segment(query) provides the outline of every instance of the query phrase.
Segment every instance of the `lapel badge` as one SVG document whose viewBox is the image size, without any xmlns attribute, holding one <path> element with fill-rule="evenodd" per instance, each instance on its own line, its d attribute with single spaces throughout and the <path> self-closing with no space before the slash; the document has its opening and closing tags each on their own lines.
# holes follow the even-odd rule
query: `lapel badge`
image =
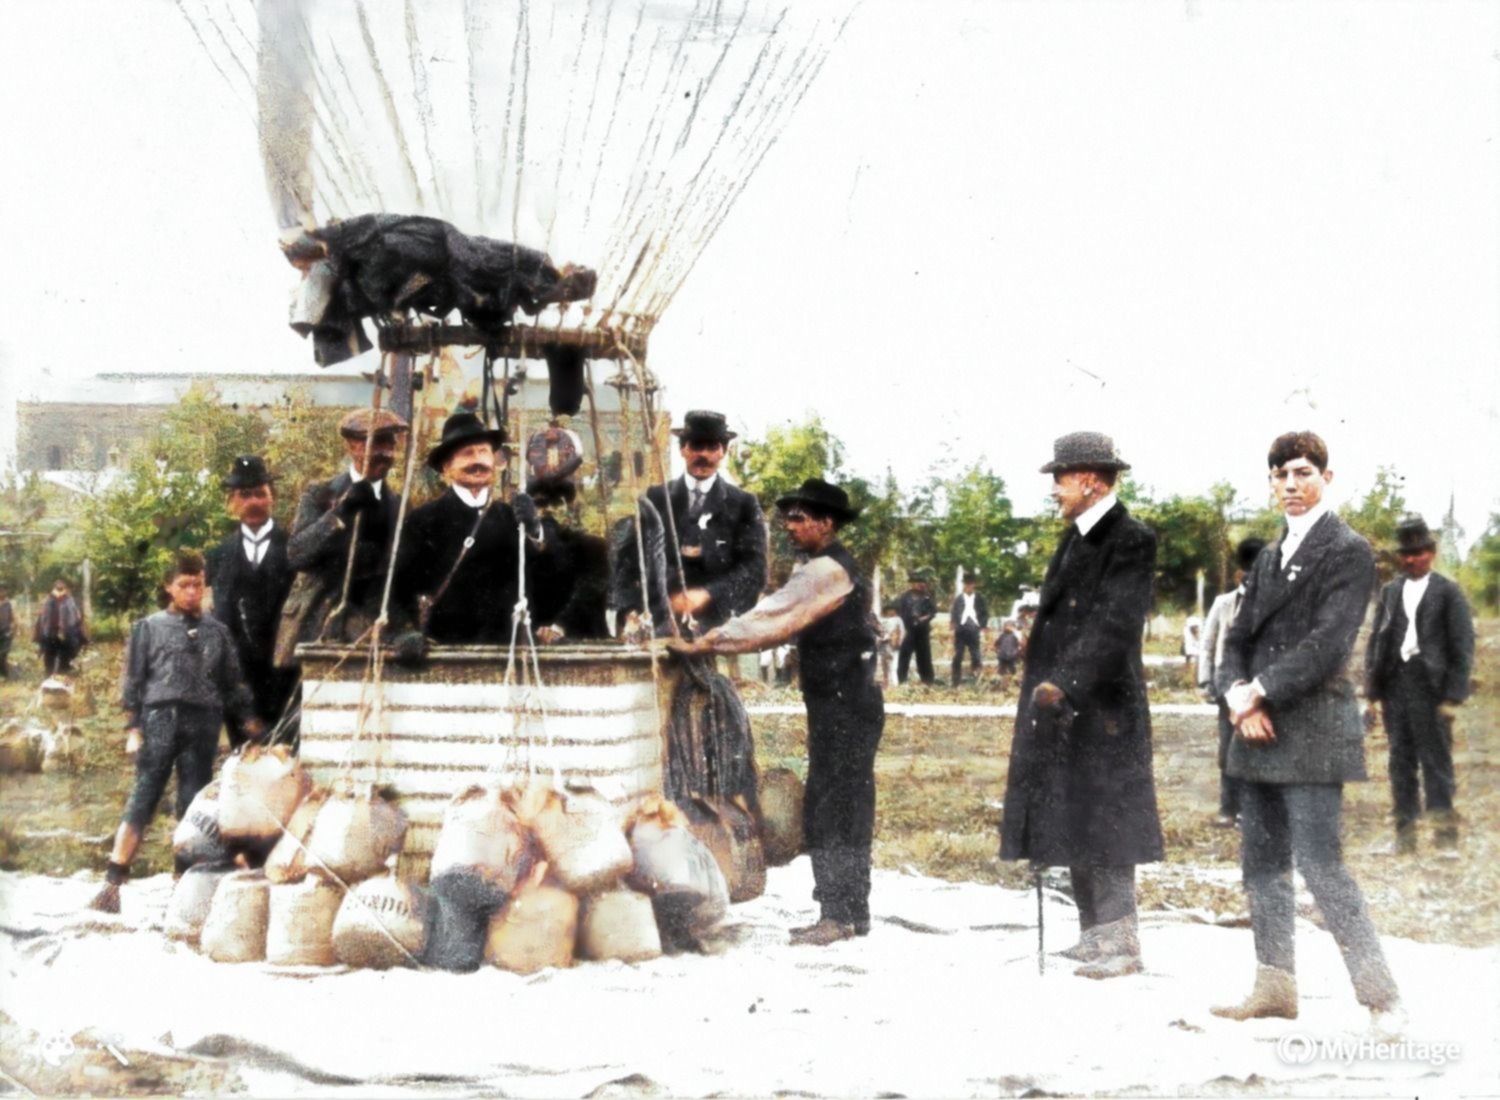
<svg viewBox="0 0 1500 1100">
<path fill-rule="evenodd" d="M 704 512 L 700 514 L 697 522 L 700 530 L 706 530 L 709 523 L 712 517 L 712 513 Z"/>
</svg>

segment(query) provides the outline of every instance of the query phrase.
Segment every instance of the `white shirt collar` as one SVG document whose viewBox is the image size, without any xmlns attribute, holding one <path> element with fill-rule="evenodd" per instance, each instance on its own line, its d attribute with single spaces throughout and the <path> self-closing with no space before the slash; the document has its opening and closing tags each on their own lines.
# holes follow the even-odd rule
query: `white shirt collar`
<svg viewBox="0 0 1500 1100">
<path fill-rule="evenodd" d="M 1288 514 L 1284 517 L 1288 527 L 1288 533 L 1293 542 L 1300 542 L 1306 535 L 1313 525 L 1329 511 L 1329 507 L 1326 501 L 1320 500 L 1318 504 L 1303 514 L 1295 516 Z"/>
<path fill-rule="evenodd" d="M 351 464 L 349 468 L 349 474 L 352 481 L 356 483 L 365 480 L 364 475 L 360 472 Z M 372 487 L 377 500 L 382 500 L 383 480 L 372 482 Z"/>
<path fill-rule="evenodd" d="M 1087 535 L 1090 531 L 1117 502 L 1117 494 L 1112 491 L 1103 498 L 1089 508 L 1079 516 L 1074 521 L 1081 535 Z"/>
<path fill-rule="evenodd" d="M 684 474 L 685 485 L 690 494 L 696 489 L 707 495 L 713 488 L 718 478 L 717 471 L 706 479 L 700 480 L 695 478 L 690 474 Z"/>
<path fill-rule="evenodd" d="M 1430 571 L 1420 579 L 1404 578 L 1403 597 L 1408 600 L 1414 605 L 1419 602 L 1427 587 L 1432 575 Z"/>
<path fill-rule="evenodd" d="M 477 494 L 458 484 L 453 484 L 451 488 L 461 501 L 474 508 L 480 508 L 486 505 L 490 497 L 491 489 L 487 486 Z"/>
<path fill-rule="evenodd" d="M 253 532 L 249 527 L 242 523 L 240 527 L 242 535 L 242 539 L 248 542 L 259 542 L 267 538 L 274 526 L 274 518 L 268 518 L 258 532 Z"/>
</svg>

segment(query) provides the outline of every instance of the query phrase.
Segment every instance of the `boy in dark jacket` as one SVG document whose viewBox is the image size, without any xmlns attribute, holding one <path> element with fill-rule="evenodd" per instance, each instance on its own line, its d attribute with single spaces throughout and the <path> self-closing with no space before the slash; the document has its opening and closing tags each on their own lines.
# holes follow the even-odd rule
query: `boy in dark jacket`
<svg viewBox="0 0 1500 1100">
<path fill-rule="evenodd" d="M 136 780 L 113 844 L 104 887 L 90 905 L 102 912 L 119 913 L 119 887 L 128 879 L 129 867 L 175 766 L 178 778 L 176 812 L 180 820 L 197 793 L 209 782 L 225 713 L 246 736 L 259 738 L 265 727 L 255 715 L 253 697 L 243 677 L 228 627 L 202 612 L 205 567 L 203 556 L 195 551 L 179 551 L 163 582 L 168 607 L 133 624 L 127 645 L 121 700 L 126 717 L 126 753 L 136 759 Z"/>
</svg>

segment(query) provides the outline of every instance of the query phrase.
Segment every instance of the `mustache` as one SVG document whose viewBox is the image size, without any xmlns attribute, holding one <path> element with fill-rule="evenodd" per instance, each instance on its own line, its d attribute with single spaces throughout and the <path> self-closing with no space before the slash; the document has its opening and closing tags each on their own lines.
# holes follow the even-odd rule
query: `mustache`
<svg viewBox="0 0 1500 1100">
<path fill-rule="evenodd" d="M 474 462 L 462 468 L 462 472 L 470 474 L 489 473 L 493 472 L 493 465 L 488 463 L 478 462 Z"/>
</svg>

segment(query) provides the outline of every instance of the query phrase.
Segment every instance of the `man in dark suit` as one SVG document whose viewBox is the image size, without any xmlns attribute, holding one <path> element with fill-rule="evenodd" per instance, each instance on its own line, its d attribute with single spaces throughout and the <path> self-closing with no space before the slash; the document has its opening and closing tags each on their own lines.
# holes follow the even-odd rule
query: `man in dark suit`
<svg viewBox="0 0 1500 1100">
<path fill-rule="evenodd" d="M 539 511 L 546 553 L 539 561 L 528 591 L 534 621 L 541 624 L 537 632 L 538 639 L 548 643 L 608 639 L 607 606 L 610 572 L 607 540 L 587 533 L 570 521 L 568 506 L 576 499 L 577 487 L 568 476 L 543 476 L 529 477 L 526 490 Z"/>
<path fill-rule="evenodd" d="M 1389 1035 L 1400 1028 L 1399 996 L 1359 888 L 1341 859 L 1342 784 L 1366 778 L 1362 723 L 1347 668 L 1375 578 L 1371 547 L 1330 509 L 1323 495 L 1333 476 L 1325 443 L 1312 432 L 1289 432 L 1275 439 L 1268 454 L 1271 485 L 1287 522 L 1281 537 L 1258 556 L 1247 578 L 1242 602 L 1228 633 L 1216 681 L 1237 733 L 1228 750 L 1226 773 L 1240 782 L 1241 857 L 1258 965 L 1254 989 L 1244 1001 L 1211 1009 L 1226 1018 L 1296 1017 L 1294 864 L 1300 871 L 1342 953 L 1360 1003 L 1369 1008 L 1376 1032 Z"/>
<path fill-rule="evenodd" d="M 409 428 L 404 420 L 390 411 L 362 408 L 347 414 L 338 427 L 350 464 L 346 471 L 325 482 L 315 483 L 303 493 L 287 548 L 288 565 L 297 573 L 283 607 L 274 660 L 278 669 L 296 666 L 295 645 L 310 641 L 352 642 L 363 636 L 378 618 L 389 564 L 390 546 L 400 507 L 400 498 L 384 481 L 394 461 L 397 443 Z M 350 543 L 355 547 L 351 566 Z"/>
<path fill-rule="evenodd" d="M 1048 567 L 1027 651 L 1004 805 L 1000 858 L 1069 866 L 1082 933 L 1079 943 L 1061 954 L 1082 964 L 1075 973 L 1100 980 L 1140 972 L 1141 961 L 1136 912 L 1135 864 L 1160 860 L 1163 848 L 1154 788 L 1150 718 L 1141 655 L 1143 628 L 1151 600 L 1156 536 L 1120 504 L 1113 489 L 1119 471 L 1129 469 L 1107 435 L 1078 431 L 1055 440 L 1053 460 L 1041 468 L 1055 479 L 1052 494 L 1064 519 L 1071 520 Z"/>
<path fill-rule="evenodd" d="M 242 671 L 254 697 L 256 715 L 268 730 L 274 728 L 280 719 L 296 676 L 287 670 L 274 667 L 275 640 L 282 608 L 294 577 L 287 558 L 287 533 L 273 520 L 274 481 L 260 456 L 239 456 L 222 482 L 226 491 L 228 512 L 238 522 L 235 530 L 207 555 L 207 581 L 213 592 L 213 615 L 228 628 L 238 653 Z M 237 747 L 244 740 L 238 726 L 230 726 L 231 747 Z"/>
<path fill-rule="evenodd" d="M 1449 849 L 1457 844 L 1457 819 L 1453 809 L 1452 725 L 1457 707 L 1468 698 L 1475 643 L 1471 609 L 1457 584 L 1432 570 L 1437 546 L 1422 516 L 1407 516 L 1397 525 L 1398 557 L 1403 577 L 1392 581 L 1382 591 L 1366 652 L 1366 694 L 1373 719 L 1375 702 L 1381 703 L 1389 744 L 1389 770 L 1394 806 L 1397 852 L 1416 851 L 1416 822 L 1423 809 L 1418 783 L 1419 767 L 1426 791 L 1426 809 L 1436 817 L 1435 842 Z"/>
<path fill-rule="evenodd" d="M 652 486 L 645 494 L 660 516 L 676 529 L 676 547 L 667 545 L 668 586 L 673 613 L 681 620 L 691 617 L 702 630 L 712 629 L 754 606 L 767 584 L 767 525 L 755 496 L 725 481 L 719 472 L 729 442 L 736 436 L 721 413 L 696 409 L 686 414 L 683 427 L 672 430 L 678 438 L 686 473 L 665 486 Z M 685 586 L 678 574 L 679 551 Z"/>
<path fill-rule="evenodd" d="M 936 614 L 936 606 L 930 593 L 928 579 L 919 573 L 909 576 L 909 589 L 898 599 L 897 612 L 903 622 L 904 632 L 899 651 L 897 673 L 898 683 L 906 683 L 912 659 L 915 654 L 919 678 L 925 686 L 935 681 L 931 653 L 931 623 Z"/>
<path fill-rule="evenodd" d="M 976 592 L 977 578 L 965 573 L 962 593 L 955 597 L 950 612 L 950 620 L 954 641 L 954 653 L 952 661 L 952 686 L 956 688 L 961 683 L 962 664 L 965 651 L 969 654 L 972 674 L 977 678 L 981 669 L 981 641 L 988 622 L 988 612 L 984 597 Z"/>
<path fill-rule="evenodd" d="M 519 539 L 518 522 L 526 522 L 528 575 L 543 547 L 535 506 L 524 493 L 515 494 L 515 508 L 496 498 L 494 488 L 496 456 L 506 437 L 501 429 L 488 429 L 475 414 L 463 410 L 446 419 L 440 442 L 427 454 L 427 466 L 441 473 L 449 488 L 438 498 L 410 512 L 398 554 L 395 598 L 426 637 L 440 644 L 502 644 L 510 641 L 513 612 L 518 598 Z"/>
</svg>

